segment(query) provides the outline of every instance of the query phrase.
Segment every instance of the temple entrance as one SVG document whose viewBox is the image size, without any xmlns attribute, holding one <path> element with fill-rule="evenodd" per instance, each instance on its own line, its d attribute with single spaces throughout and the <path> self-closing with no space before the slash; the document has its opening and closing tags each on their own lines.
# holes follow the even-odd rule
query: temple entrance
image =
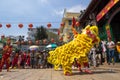
<svg viewBox="0 0 120 80">
<path fill-rule="evenodd" d="M 120 10 L 112 19 L 110 23 L 112 30 L 113 34 L 112 32 L 114 40 L 116 41 L 120 41 Z"/>
</svg>

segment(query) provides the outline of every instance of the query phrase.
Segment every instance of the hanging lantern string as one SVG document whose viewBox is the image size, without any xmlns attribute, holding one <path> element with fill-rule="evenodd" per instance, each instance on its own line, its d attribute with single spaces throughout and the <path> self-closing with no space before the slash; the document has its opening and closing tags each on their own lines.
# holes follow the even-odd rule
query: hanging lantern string
<svg viewBox="0 0 120 80">
<path fill-rule="evenodd" d="M 35 21 L 37 22 L 30 22 L 32 23 L 28 22 L 0 22 L 0 27 L 1 29 L 4 24 L 5 24 L 7 28 L 9 28 L 13 26 L 11 25 L 16 25 L 20 28 L 23 28 L 25 26 L 23 25 L 28 25 L 29 28 L 33 28 L 34 24 L 37 25 L 38 24 L 43 25 L 47 24 L 46 25 L 49 29 L 52 25 L 53 24 L 61 23 L 56 21 L 55 23 L 55 21 L 51 22 L 49 22 L 45 21 L 47 22 L 39 22 Z M 45 24 L 40 24 L 43 23 Z M 9 24 L 9 25 L 8 26 L 8 24 Z"/>
<path fill-rule="evenodd" d="M 2 23 L 5 24 L 9 23 L 14 24 L 24 23 L 23 24 L 35 23 L 33 24 L 38 23 L 49 23 L 47 22 L 54 23 L 60 23 L 62 21 L 55 21 L 57 22 L 52 21 L 40 22 L 36 21 L 28 22 L 24 22 L 20 21 L 22 22 L 16 22 L 13 21 L 9 22 L 0 22 L 1 25 Z"/>
</svg>

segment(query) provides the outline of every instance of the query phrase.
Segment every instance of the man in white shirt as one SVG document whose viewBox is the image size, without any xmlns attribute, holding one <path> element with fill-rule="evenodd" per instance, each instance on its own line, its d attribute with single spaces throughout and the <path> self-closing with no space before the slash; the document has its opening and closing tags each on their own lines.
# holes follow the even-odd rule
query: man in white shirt
<svg viewBox="0 0 120 80">
<path fill-rule="evenodd" d="M 115 43 L 110 39 L 112 38 L 108 38 L 107 46 L 108 50 L 108 58 L 109 58 L 108 62 L 109 66 L 112 61 L 114 66 L 115 61 Z"/>
</svg>

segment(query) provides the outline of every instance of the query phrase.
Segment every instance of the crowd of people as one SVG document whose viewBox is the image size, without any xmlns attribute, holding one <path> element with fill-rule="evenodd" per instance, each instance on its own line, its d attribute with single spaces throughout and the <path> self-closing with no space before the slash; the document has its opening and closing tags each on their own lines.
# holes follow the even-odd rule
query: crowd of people
<svg viewBox="0 0 120 80">
<path fill-rule="evenodd" d="M 117 46 L 120 46 L 120 42 L 118 41 L 116 44 L 114 41 L 113 42 L 111 38 L 107 38 L 109 39 L 107 41 L 103 40 L 101 40 L 100 44 L 95 44 L 91 50 L 89 56 L 88 54 L 89 60 L 89 64 L 94 66 L 94 68 L 100 65 L 106 64 L 110 65 L 112 63 L 114 65 L 116 64 L 114 63 L 118 61 L 119 63 L 120 60 L 120 55 L 119 57 L 120 53 L 120 50 L 119 52 L 120 47 Z"/>
<path fill-rule="evenodd" d="M 51 64 L 47 62 L 48 51 L 33 50 L 24 51 L 18 50 L 17 51 L 13 51 L 13 47 L 11 46 L 10 41 L 7 41 L 6 45 L 4 45 L 2 49 L 0 51 L 0 71 L 2 71 L 2 69 L 6 68 L 8 72 L 10 68 L 12 69 L 16 68 L 20 69 L 29 68 L 52 68 L 52 65 Z"/>
<path fill-rule="evenodd" d="M 2 47 L 4 48 L 0 50 L 0 70 L 1 72 L 3 68 L 7 68 L 7 70 L 8 72 L 11 67 L 11 69 L 14 68 L 22 69 L 27 68 L 39 68 L 37 69 L 46 68 L 52 68 L 53 66 L 53 65 L 47 62 L 47 57 L 49 56 L 48 52 L 50 51 L 44 51 L 36 50 L 38 51 L 34 50 L 23 51 L 17 50 L 19 51 L 14 51 L 12 50 L 12 46 L 10 45 L 10 41 L 9 41 Z M 88 68 L 89 67 L 92 65 L 95 69 L 98 66 L 103 64 L 106 63 L 107 63 L 109 66 L 112 62 L 114 66 L 115 65 L 116 59 L 117 55 L 116 57 L 116 52 L 119 53 L 118 56 L 119 62 L 120 60 L 120 42 L 116 43 L 115 42 L 110 39 L 112 38 L 108 38 L 108 40 L 107 41 L 103 40 L 101 40 L 100 44 L 95 44 L 91 50 L 88 56 L 89 60 L 89 61 L 88 65 L 89 64 Z M 79 64 L 76 63 L 74 66 Z M 77 62 L 77 60 L 74 61 Z"/>
</svg>

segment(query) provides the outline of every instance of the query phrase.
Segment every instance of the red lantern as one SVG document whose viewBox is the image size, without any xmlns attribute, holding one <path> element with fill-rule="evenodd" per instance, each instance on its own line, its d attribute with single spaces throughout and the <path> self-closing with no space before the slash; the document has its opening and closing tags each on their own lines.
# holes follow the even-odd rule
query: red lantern
<svg viewBox="0 0 120 80">
<path fill-rule="evenodd" d="M 63 26 L 65 25 L 63 21 L 60 25 L 62 26 L 60 27 L 65 27 Z"/>
<path fill-rule="evenodd" d="M 0 24 L 0 29 L 2 26 L 2 24 Z"/>
<path fill-rule="evenodd" d="M 54 42 L 54 39 L 52 37 L 51 42 Z"/>
<path fill-rule="evenodd" d="M 21 41 L 21 44 L 24 44 L 24 41 Z"/>
<path fill-rule="evenodd" d="M 12 39 L 9 37 L 8 36 L 7 41 L 10 41 Z"/>
<path fill-rule="evenodd" d="M 91 34 L 90 30 L 86 30 L 86 34 L 90 35 Z"/>
<path fill-rule="evenodd" d="M 60 35 L 60 30 L 58 30 L 58 35 Z"/>
<path fill-rule="evenodd" d="M 33 28 L 33 24 L 29 24 L 29 28 Z"/>
<path fill-rule="evenodd" d="M 11 24 L 6 24 L 6 27 L 9 28 L 11 27 Z"/>
<path fill-rule="evenodd" d="M 67 36 L 68 39 L 70 39 L 70 36 Z"/>
<path fill-rule="evenodd" d="M 39 40 L 36 40 L 36 44 L 38 45 L 39 44 Z"/>
<path fill-rule="evenodd" d="M 19 24 L 18 27 L 21 28 L 23 27 L 23 24 Z"/>
<path fill-rule="evenodd" d="M 30 40 L 28 42 L 30 46 L 32 43 L 32 41 Z"/>
<path fill-rule="evenodd" d="M 63 37 L 60 37 L 59 40 L 63 41 Z"/>
<path fill-rule="evenodd" d="M 72 27 L 75 27 L 76 21 L 76 20 L 73 16 L 72 23 Z"/>
<path fill-rule="evenodd" d="M 48 23 L 47 26 L 49 29 L 51 27 L 51 23 Z"/>
<path fill-rule="evenodd" d="M 43 41 L 43 44 L 46 44 L 47 40 L 45 38 Z"/>
<path fill-rule="evenodd" d="M 74 24 L 78 27 L 80 26 L 80 23 L 78 21 Z"/>
<path fill-rule="evenodd" d="M 11 42 L 11 38 L 7 38 L 7 44 L 10 44 Z"/>
<path fill-rule="evenodd" d="M 20 43 L 21 42 L 17 41 L 16 44 L 19 45 Z"/>
<path fill-rule="evenodd" d="M 4 39 L 6 37 L 3 35 L 2 34 L 1 39 Z"/>
</svg>

